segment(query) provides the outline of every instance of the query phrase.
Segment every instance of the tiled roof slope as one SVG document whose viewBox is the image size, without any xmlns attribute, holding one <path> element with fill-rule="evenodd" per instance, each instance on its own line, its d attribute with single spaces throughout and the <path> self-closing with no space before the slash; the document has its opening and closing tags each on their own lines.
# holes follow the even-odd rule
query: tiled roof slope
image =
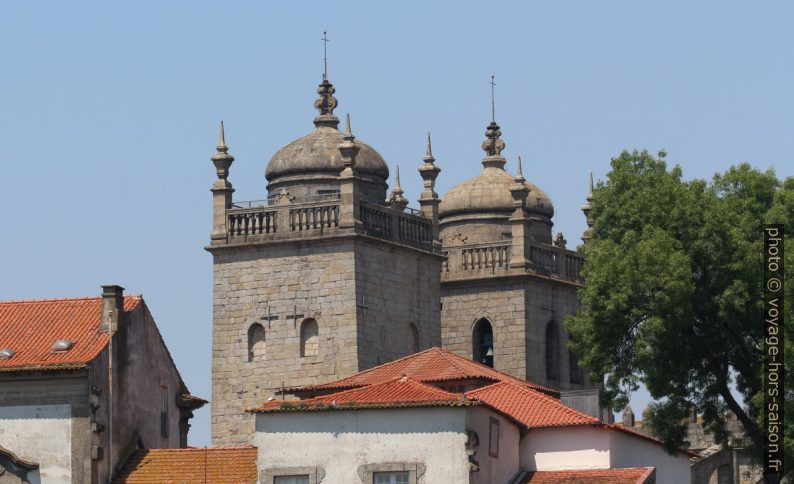
<svg viewBox="0 0 794 484">
<path fill-rule="evenodd" d="M 363 387 L 308 399 L 288 402 L 275 400 L 267 402 L 260 407 L 249 410 L 255 412 L 311 411 L 339 409 L 376 408 L 387 408 L 433 406 L 459 406 L 477 404 L 460 394 L 450 393 L 430 385 L 404 377 L 398 377 L 384 382 Z"/>
<path fill-rule="evenodd" d="M 600 420 L 566 406 L 556 399 L 527 387 L 508 381 L 504 381 L 470 391 L 465 394 L 468 398 L 481 401 L 488 406 L 512 418 L 518 422 L 530 428 L 538 427 L 565 426 L 595 424 L 602 424 Z"/>
<path fill-rule="evenodd" d="M 490 380 L 494 382 L 509 381 L 540 391 L 552 396 L 559 397 L 559 391 L 518 379 L 489 367 L 473 361 L 444 349 L 434 347 L 358 373 L 349 377 L 329 383 L 286 389 L 286 393 L 297 393 L 315 390 L 339 390 L 360 387 L 386 381 L 390 379 L 404 375 L 412 379 L 424 382 L 435 382 L 456 380 L 479 379 Z"/>
<path fill-rule="evenodd" d="M 116 484 L 153 483 L 171 484 L 176 483 L 232 483 L 236 484 L 257 482 L 257 448 L 250 446 L 234 447 L 136 450 L 127 461 L 118 476 L 112 481 Z"/>
<path fill-rule="evenodd" d="M 10 348 L 16 353 L 9 359 L 0 359 L 0 371 L 39 370 L 78 368 L 83 367 L 100 353 L 108 344 L 108 334 L 98 332 L 101 321 L 102 297 L 92 297 L 90 298 L 50 299 L 19 301 L 0 301 L 0 350 Z M 59 339 L 67 339 L 75 343 L 70 350 L 60 353 L 52 353 L 53 343 Z M 138 307 L 142 300 L 141 296 L 129 296 L 124 298 L 124 308 L 127 313 Z"/>
<path fill-rule="evenodd" d="M 583 470 L 541 471 L 531 472 L 523 483 L 526 484 L 643 484 L 655 482 L 654 474 L 656 470 L 652 467 L 646 467 L 642 468 L 605 469 Z"/>
</svg>

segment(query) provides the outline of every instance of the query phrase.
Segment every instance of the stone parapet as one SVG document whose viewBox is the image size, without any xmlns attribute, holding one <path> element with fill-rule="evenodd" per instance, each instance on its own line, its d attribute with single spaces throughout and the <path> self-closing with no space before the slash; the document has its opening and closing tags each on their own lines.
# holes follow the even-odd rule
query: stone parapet
<svg viewBox="0 0 794 484">
<path fill-rule="evenodd" d="M 434 233 L 432 220 L 415 210 L 405 211 L 365 201 L 358 201 L 354 206 L 354 214 L 359 223 L 351 227 L 340 227 L 340 217 L 343 201 L 335 194 L 331 196 L 320 196 L 309 199 L 296 200 L 285 197 L 275 197 L 268 201 L 234 203 L 226 211 L 226 237 L 211 239 L 210 248 L 251 243 L 302 239 L 347 234 L 362 234 L 430 252 L 440 252 L 440 245 L 433 240 Z"/>
<path fill-rule="evenodd" d="M 442 267 L 442 282 L 465 279 L 474 279 L 498 275 L 513 276 L 528 274 L 536 274 L 575 283 L 582 283 L 583 257 L 573 251 L 560 247 L 544 244 L 532 244 L 523 250 L 527 254 L 528 264 L 524 267 L 511 264 L 515 247 L 510 239 L 500 241 L 456 245 L 442 248 L 446 260 Z"/>
</svg>

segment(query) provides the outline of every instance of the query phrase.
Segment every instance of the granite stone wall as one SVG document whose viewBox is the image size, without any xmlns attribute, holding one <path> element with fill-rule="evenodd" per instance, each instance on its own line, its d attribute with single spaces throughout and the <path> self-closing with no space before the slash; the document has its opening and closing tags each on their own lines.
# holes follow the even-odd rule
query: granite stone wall
<svg viewBox="0 0 794 484">
<path fill-rule="evenodd" d="M 244 411 L 271 398 L 282 398 L 275 393 L 279 388 L 328 382 L 414 352 L 413 323 L 419 336 L 419 348 L 440 344 L 439 278 L 440 257 L 362 236 L 342 236 L 322 239 L 297 239 L 278 243 L 225 248 L 214 252 L 212 402 L 212 438 L 215 445 L 248 443 L 254 431 L 252 415 Z M 316 355 L 300 356 L 301 323 L 310 318 L 318 325 L 318 349 Z M 254 324 L 262 325 L 264 339 L 249 349 L 249 332 Z"/>
</svg>

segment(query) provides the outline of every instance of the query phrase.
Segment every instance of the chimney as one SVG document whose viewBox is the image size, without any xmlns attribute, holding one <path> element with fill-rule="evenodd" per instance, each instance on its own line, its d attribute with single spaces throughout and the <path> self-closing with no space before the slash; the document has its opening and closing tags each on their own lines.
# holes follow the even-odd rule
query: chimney
<svg viewBox="0 0 794 484">
<path fill-rule="evenodd" d="M 119 329 L 119 323 L 123 314 L 123 294 L 124 288 L 118 285 L 102 285 L 102 317 L 100 329 L 101 332 L 116 331 Z"/>
</svg>

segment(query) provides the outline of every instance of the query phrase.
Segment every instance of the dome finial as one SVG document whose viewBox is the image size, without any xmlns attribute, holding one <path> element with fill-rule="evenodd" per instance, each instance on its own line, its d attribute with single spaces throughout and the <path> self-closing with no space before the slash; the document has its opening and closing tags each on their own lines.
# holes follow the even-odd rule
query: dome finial
<svg viewBox="0 0 794 484">
<path fill-rule="evenodd" d="M 327 37 L 327 30 L 322 33 L 324 34 L 322 39 L 321 40 L 323 41 L 324 53 L 323 60 L 324 62 L 323 81 L 327 80 L 327 44 L 329 41 Z"/>
<path fill-rule="evenodd" d="M 429 158 L 433 158 L 432 151 L 431 139 L 431 135 L 428 131 L 427 138 L 427 145 L 426 150 L 425 159 Z"/>
<path fill-rule="evenodd" d="M 482 159 L 483 166 L 490 167 L 503 168 L 506 161 L 501 152 L 505 147 L 505 142 L 500 139 L 501 133 L 500 127 L 496 123 L 492 121 L 487 127 L 485 132 L 486 138 L 482 145 L 482 149 L 486 152 L 486 157 Z"/>
<path fill-rule="evenodd" d="M 319 111 L 319 115 L 315 117 L 314 121 L 315 127 L 327 127 L 338 128 L 339 119 L 332 113 L 339 103 L 333 95 L 335 92 L 335 87 L 327 80 L 327 59 L 324 52 L 324 66 L 323 79 L 317 89 L 318 97 L 314 103 L 314 107 Z M 324 31 L 324 43 L 328 42 L 326 33 Z"/>
<path fill-rule="evenodd" d="M 495 89 L 494 75 L 491 75 L 491 79 L 490 83 L 491 87 L 491 94 L 492 114 L 492 123 L 495 123 Z"/>
</svg>

